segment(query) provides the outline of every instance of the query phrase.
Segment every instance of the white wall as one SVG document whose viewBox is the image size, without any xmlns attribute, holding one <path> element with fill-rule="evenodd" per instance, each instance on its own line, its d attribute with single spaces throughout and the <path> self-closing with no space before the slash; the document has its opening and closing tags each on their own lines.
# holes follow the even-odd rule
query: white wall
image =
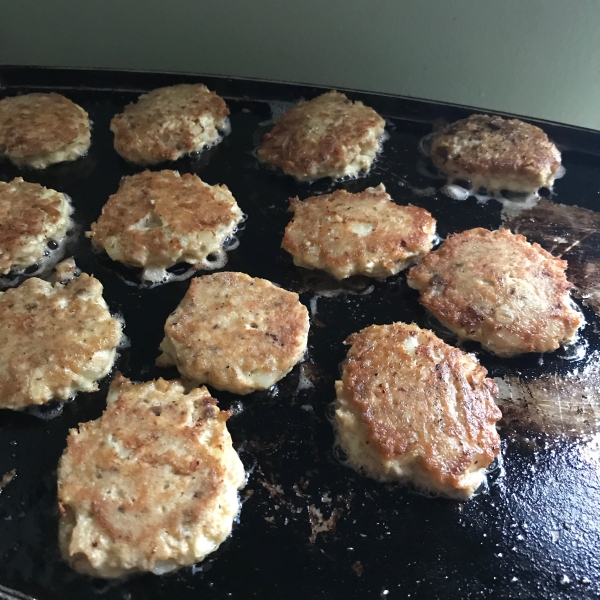
<svg viewBox="0 0 600 600">
<path fill-rule="evenodd" d="M 0 0 L 0 64 L 100 67 L 178 71 L 272 79 L 378 91 L 477 106 L 600 129 L 600 0 L 289 0 L 171 0 Z"/>
</svg>

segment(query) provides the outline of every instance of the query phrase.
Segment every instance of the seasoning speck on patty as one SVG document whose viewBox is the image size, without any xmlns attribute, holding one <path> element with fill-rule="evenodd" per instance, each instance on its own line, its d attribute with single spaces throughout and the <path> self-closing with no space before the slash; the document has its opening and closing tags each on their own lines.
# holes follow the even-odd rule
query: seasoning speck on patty
<svg viewBox="0 0 600 600">
<path fill-rule="evenodd" d="M 338 442 L 347 454 L 349 466 L 377 480 L 409 483 L 418 489 L 460 499 L 468 499 L 485 479 L 485 470 L 500 451 L 500 439 L 494 425 L 502 415 L 493 400 L 498 388 L 474 357 L 446 344 L 431 332 L 412 325 L 395 323 L 381 326 L 374 325 L 350 336 L 345 342 L 351 346 L 343 366 L 342 379 L 336 382 L 335 425 Z"/>
<path fill-rule="evenodd" d="M 435 136 L 432 143 L 430 153 L 433 162 L 443 172 L 451 178 L 471 181 L 474 190 L 484 186 L 491 194 L 503 190 L 526 193 L 535 192 L 542 187 L 551 188 L 561 165 L 561 154 L 540 128 L 516 119 L 504 119 L 498 116 L 472 115 L 467 118 L 448 125 Z"/>
<path fill-rule="evenodd" d="M 186 392 L 181 382 L 160 380 L 134 384 L 118 373 L 109 390 L 106 409 L 99 419 L 82 424 L 71 430 L 58 468 L 59 540 L 62 555 L 76 571 L 90 575 L 109 578 L 140 572 L 165 573 L 197 562 L 218 548 L 230 533 L 240 505 L 238 491 L 245 483 L 244 468 L 232 445 L 226 422 L 231 413 L 219 410 L 215 401 L 204 387 Z"/>
<path fill-rule="evenodd" d="M 386 121 L 373 110 L 359 101 L 353 103 L 345 95 L 335 91 L 330 91 L 310 101 L 301 103 L 283 114 L 277 121 L 271 131 L 265 134 L 258 152 L 259 159 L 282 169 L 284 173 L 291 175 L 300 181 L 329 177 L 334 179 L 346 176 L 356 176 L 362 171 L 369 170 L 379 149 Z"/>
</svg>

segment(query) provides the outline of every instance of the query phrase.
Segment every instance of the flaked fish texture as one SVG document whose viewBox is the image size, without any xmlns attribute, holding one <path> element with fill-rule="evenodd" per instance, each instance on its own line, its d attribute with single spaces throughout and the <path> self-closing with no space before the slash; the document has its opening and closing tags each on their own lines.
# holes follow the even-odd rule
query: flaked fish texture
<svg viewBox="0 0 600 600">
<path fill-rule="evenodd" d="M 553 255 L 568 261 L 567 278 L 575 285 L 575 293 L 598 314 L 600 314 L 600 213 L 576 206 L 569 206 L 542 199 L 537 205 L 505 223 L 505 227 L 510 228 L 513 232 L 525 235 L 530 242 L 536 242 Z"/>
</svg>

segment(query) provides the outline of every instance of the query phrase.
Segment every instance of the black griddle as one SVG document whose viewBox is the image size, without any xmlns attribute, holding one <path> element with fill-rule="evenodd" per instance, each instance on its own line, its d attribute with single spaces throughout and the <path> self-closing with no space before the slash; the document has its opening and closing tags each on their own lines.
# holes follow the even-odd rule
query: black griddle
<svg viewBox="0 0 600 600">
<path fill-rule="evenodd" d="M 600 447 L 595 437 L 565 437 L 524 430 L 502 429 L 502 454 L 491 467 L 488 487 L 467 503 L 421 496 L 397 485 L 383 485 L 354 473 L 340 462 L 330 422 L 335 380 L 348 348 L 341 343 L 349 334 L 371 324 L 406 320 L 427 328 L 437 326 L 417 302 L 417 293 L 407 287 L 404 273 L 380 282 L 357 277 L 340 283 L 321 273 L 296 268 L 280 246 L 290 196 L 304 198 L 342 187 L 354 192 L 383 182 L 395 201 L 425 207 L 437 220 L 440 237 L 476 226 L 498 228 L 501 208 L 497 202 L 455 201 L 439 193 L 417 196 L 413 189 L 441 188 L 445 181 L 427 176 L 427 161 L 418 151 L 419 140 L 432 131 L 433 123 L 467 117 L 473 109 L 389 96 L 347 91 L 349 98 L 366 102 L 386 118 L 390 139 L 367 177 L 335 184 L 328 180 L 302 184 L 259 164 L 253 153 L 262 134 L 272 125 L 272 104 L 309 99 L 325 91 L 319 88 L 260 81 L 172 74 L 0 67 L 0 97 L 34 91 L 59 91 L 85 108 L 93 121 L 92 146 L 86 158 L 40 171 L 19 171 L 7 161 L 0 162 L 0 179 L 7 182 L 17 175 L 71 195 L 80 232 L 69 248 L 79 267 L 102 281 L 111 311 L 123 314 L 131 346 L 122 351 L 116 367 L 133 380 L 178 376 L 176 371 L 154 367 L 165 320 L 183 296 L 190 282 L 178 282 L 150 289 L 133 286 L 131 273 L 93 251 L 84 235 L 123 176 L 142 170 L 125 162 L 113 151 L 110 118 L 141 93 L 160 86 L 200 81 L 225 98 L 231 111 L 232 132 L 221 144 L 199 155 L 152 167 L 197 173 L 205 182 L 227 184 L 248 218 L 225 268 L 266 278 L 298 293 L 311 312 L 308 359 L 271 390 L 242 397 L 214 391 L 221 407 L 235 411 L 228 424 L 236 447 L 249 473 L 240 519 L 228 540 L 204 562 L 167 576 L 141 575 L 118 581 L 97 580 L 77 574 L 61 561 L 57 546 L 56 467 L 70 428 L 101 415 L 111 374 L 94 394 L 81 394 L 50 421 L 31 414 L 0 410 L 0 476 L 15 469 L 16 476 L 0 493 L 0 598 L 75 599 L 299 598 L 322 599 L 407 598 L 591 598 L 600 596 Z M 557 202 L 596 209 L 600 191 L 600 133 L 529 120 L 540 125 L 561 148 L 566 174 L 547 195 Z M 562 375 L 584 367 L 589 356 L 600 349 L 598 317 L 578 301 L 588 321 L 582 335 L 589 345 L 585 359 L 572 361 L 562 349 L 543 358 L 536 354 L 500 361 L 475 344 L 467 344 L 493 376 L 516 374 L 531 379 L 550 372 Z"/>
</svg>

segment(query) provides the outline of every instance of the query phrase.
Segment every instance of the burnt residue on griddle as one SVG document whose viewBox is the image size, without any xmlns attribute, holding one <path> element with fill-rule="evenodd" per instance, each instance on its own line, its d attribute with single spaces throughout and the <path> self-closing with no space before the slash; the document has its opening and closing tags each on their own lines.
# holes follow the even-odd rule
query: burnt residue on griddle
<svg viewBox="0 0 600 600">
<path fill-rule="evenodd" d="M 311 503 L 308 507 L 309 518 L 311 527 L 310 543 L 315 544 L 318 534 L 333 531 L 341 514 L 341 510 L 335 507 L 331 512 L 329 518 L 325 518 L 320 508 Z"/>
<path fill-rule="evenodd" d="M 570 436 L 578 436 L 600 432 L 600 353 L 595 352 L 589 359 L 584 367 L 564 376 L 553 374 L 546 374 L 537 379 L 528 380 L 515 375 L 509 375 L 495 380 L 499 387 L 499 395 L 497 401 L 503 413 L 502 424 L 509 427 L 523 427 L 551 434 L 564 434 Z"/>
<path fill-rule="evenodd" d="M 15 478 L 16 474 L 16 469 L 12 469 L 4 474 L 0 479 L 0 493 L 3 493 L 2 492 L 6 486 L 8 486 L 11 481 Z"/>
<path fill-rule="evenodd" d="M 600 315 L 600 213 L 576 206 L 569 206 L 555 203 L 542 198 L 537 205 L 505 223 L 505 226 L 514 232 L 523 234 L 530 242 L 536 242 L 552 254 L 568 261 L 567 278 L 575 285 L 575 294 L 583 299 L 585 303 L 592 307 L 596 313 Z"/>
<path fill-rule="evenodd" d="M 503 413 L 502 425 L 514 429 L 529 429 L 552 435 L 566 435 L 570 437 L 596 433 L 600 431 L 600 354 L 596 352 L 587 353 L 586 341 L 584 345 L 578 344 L 583 352 L 582 358 L 571 359 L 572 368 L 566 372 L 549 372 L 538 377 L 524 376 L 517 370 L 509 371 L 502 377 L 495 378 L 500 390 L 498 403 Z M 596 314 L 600 314 L 600 213 L 580 207 L 558 204 L 542 198 L 536 205 L 506 221 L 504 226 L 525 236 L 529 242 L 536 242 L 553 255 L 568 261 L 567 277 L 574 285 L 574 295 L 592 308 Z"/>
<path fill-rule="evenodd" d="M 320 481 L 316 483 L 312 480 L 317 473 L 309 470 L 297 481 L 290 486 L 274 480 L 269 481 L 260 466 L 256 471 L 256 493 L 252 493 L 249 497 L 263 505 L 263 519 L 271 525 L 288 526 L 308 535 L 308 540 L 311 545 L 315 544 L 321 534 L 327 534 L 335 531 L 338 520 L 346 513 L 350 511 L 354 493 L 350 491 L 346 494 L 332 494 L 329 490 L 324 489 Z"/>
</svg>

